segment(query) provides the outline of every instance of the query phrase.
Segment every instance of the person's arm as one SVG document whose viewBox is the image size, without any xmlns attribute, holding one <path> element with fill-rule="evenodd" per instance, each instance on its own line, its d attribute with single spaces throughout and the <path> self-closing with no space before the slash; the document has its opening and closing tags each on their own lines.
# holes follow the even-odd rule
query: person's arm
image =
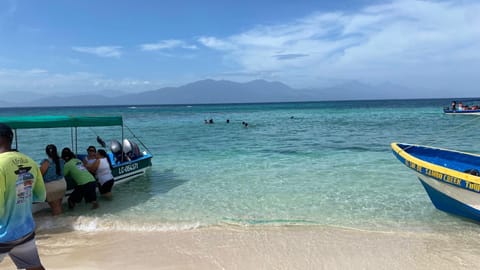
<svg viewBox="0 0 480 270">
<path fill-rule="evenodd" d="M 42 176 L 44 176 L 48 169 L 49 165 L 49 161 L 50 160 L 46 159 L 42 162 L 40 169 Z"/>
<path fill-rule="evenodd" d="M 94 162 L 90 164 L 86 164 L 86 168 L 92 173 L 95 173 L 98 168 L 100 164 L 100 159 L 96 159 L 95 162 Z"/>
<path fill-rule="evenodd" d="M 45 185 L 41 171 L 37 166 L 33 167 L 35 168 L 37 172 L 36 173 L 37 176 L 34 182 L 34 185 L 32 195 L 32 200 L 35 202 L 44 202 L 46 199 L 46 192 Z"/>
</svg>

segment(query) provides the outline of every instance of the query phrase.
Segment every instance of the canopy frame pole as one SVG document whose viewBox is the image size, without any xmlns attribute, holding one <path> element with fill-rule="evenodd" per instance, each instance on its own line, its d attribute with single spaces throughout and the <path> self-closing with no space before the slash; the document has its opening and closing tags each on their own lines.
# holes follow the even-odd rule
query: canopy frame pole
<svg viewBox="0 0 480 270">
<path fill-rule="evenodd" d="M 73 131 L 73 127 L 71 127 L 71 144 L 72 150 L 74 145 Z"/>
<path fill-rule="evenodd" d="M 121 127 L 122 133 L 122 138 L 121 142 L 122 150 L 121 161 L 123 162 L 125 161 L 124 158 L 125 155 L 123 154 L 124 140 L 124 125 L 122 120 L 122 127 L 121 125 L 122 129 Z"/>
<path fill-rule="evenodd" d="M 15 143 L 15 150 L 19 151 L 18 150 L 18 142 L 17 133 L 17 129 L 14 129 L 14 133 Z"/>
<path fill-rule="evenodd" d="M 75 127 L 75 152 L 77 156 L 78 153 L 78 136 L 77 127 Z"/>
</svg>

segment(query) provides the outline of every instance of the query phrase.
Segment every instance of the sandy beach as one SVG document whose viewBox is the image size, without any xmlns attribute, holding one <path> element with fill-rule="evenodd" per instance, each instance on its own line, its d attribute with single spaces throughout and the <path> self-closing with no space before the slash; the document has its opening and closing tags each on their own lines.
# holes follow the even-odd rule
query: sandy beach
<svg viewBox="0 0 480 270">
<path fill-rule="evenodd" d="M 480 259 L 477 245 L 468 241 L 459 241 L 439 234 L 417 233 L 386 233 L 322 227 L 284 227 L 272 228 L 218 227 L 212 228 L 172 232 L 105 232 L 99 233 L 69 232 L 39 233 L 37 239 L 42 261 L 47 269 L 232 269 L 478 269 L 477 263 Z M 0 265 L 1 269 L 15 269 L 10 259 L 6 258 Z"/>
</svg>

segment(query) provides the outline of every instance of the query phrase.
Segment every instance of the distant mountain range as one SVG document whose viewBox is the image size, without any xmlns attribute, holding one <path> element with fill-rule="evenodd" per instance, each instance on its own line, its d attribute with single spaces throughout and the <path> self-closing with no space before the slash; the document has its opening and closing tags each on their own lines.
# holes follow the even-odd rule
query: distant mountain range
<svg viewBox="0 0 480 270">
<path fill-rule="evenodd" d="M 420 98 L 422 96 L 415 96 L 411 89 L 391 84 L 372 86 L 353 81 L 331 87 L 319 89 L 294 89 L 280 82 L 271 82 L 263 80 L 256 80 L 244 83 L 235 82 L 224 80 L 215 80 L 207 79 L 176 87 L 167 87 L 155 90 L 132 94 L 105 95 L 94 93 L 86 93 L 54 95 L 46 95 L 24 92 L 16 92 L 4 93 L 0 107 L 84 106 L 89 105 L 150 105 L 173 104 L 200 104 L 233 103 L 276 102 L 311 101 L 336 100 L 375 99 Z"/>
</svg>

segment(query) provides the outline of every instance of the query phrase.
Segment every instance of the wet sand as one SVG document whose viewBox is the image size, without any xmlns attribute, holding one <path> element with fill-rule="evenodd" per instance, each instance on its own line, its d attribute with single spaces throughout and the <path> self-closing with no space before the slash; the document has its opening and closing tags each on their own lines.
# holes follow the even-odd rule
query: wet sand
<svg viewBox="0 0 480 270">
<path fill-rule="evenodd" d="M 172 232 L 105 232 L 97 233 L 75 232 L 37 233 L 37 242 L 43 264 L 48 269 L 135 269 L 306 269 L 477 269 L 480 258 L 480 246 L 465 239 L 454 239 L 450 236 L 442 234 L 416 233 L 386 233 L 324 227 L 266 227 L 259 228 L 231 227 L 221 227 Z M 16 269 L 8 257 L 0 265 L 0 269 Z"/>
</svg>

